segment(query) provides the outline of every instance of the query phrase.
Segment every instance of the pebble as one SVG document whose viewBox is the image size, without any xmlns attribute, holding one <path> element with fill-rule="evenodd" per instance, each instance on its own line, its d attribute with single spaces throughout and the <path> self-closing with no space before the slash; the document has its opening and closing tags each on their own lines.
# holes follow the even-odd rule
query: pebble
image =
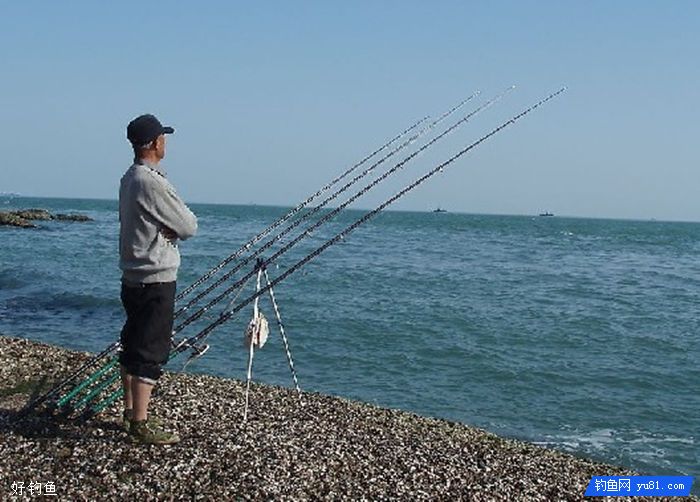
<svg viewBox="0 0 700 502">
<path fill-rule="evenodd" d="M 495 435 L 466 425 L 315 393 L 303 393 L 303 407 L 293 389 L 256 384 L 252 388 L 248 423 L 242 423 L 245 382 L 202 375 L 165 373 L 153 395 L 152 411 L 181 435 L 181 443 L 167 447 L 132 445 L 121 428 L 119 402 L 84 424 L 35 413 L 19 419 L 15 413 L 28 401 L 27 388 L 16 384 L 44 377 L 55 381 L 87 359 L 89 355 L 22 339 L 0 336 L 0 500 L 12 499 L 12 482 L 54 482 L 58 500 L 418 500 L 525 501 L 580 500 L 592 475 L 635 475 L 631 471 Z M 643 497 L 607 498 L 601 500 L 646 500 Z M 23 392 L 8 391 L 16 386 Z"/>
</svg>

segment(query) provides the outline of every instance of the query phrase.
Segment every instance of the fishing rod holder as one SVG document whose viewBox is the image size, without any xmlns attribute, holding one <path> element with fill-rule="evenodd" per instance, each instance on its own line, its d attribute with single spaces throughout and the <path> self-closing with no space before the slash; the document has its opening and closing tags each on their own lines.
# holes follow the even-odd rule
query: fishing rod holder
<svg viewBox="0 0 700 502">
<path fill-rule="evenodd" d="M 253 271 L 255 274 L 259 271 L 265 271 L 267 266 L 263 257 L 258 257 L 254 266 Z"/>
</svg>

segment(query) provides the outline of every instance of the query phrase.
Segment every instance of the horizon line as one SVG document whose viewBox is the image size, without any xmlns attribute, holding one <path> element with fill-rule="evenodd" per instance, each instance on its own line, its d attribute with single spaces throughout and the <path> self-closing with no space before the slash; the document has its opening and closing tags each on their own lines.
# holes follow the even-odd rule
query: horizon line
<svg viewBox="0 0 700 502">
<path fill-rule="evenodd" d="M 600 216 L 575 215 L 554 213 L 552 217 L 563 219 L 576 219 L 626 221 L 657 223 L 700 223 L 700 220 L 660 219 L 655 218 Z M 40 199 L 69 200 L 79 200 L 113 202 L 118 202 L 117 198 L 85 197 L 45 196 L 20 194 L 16 192 L 0 192 L 0 197 L 9 197 L 13 199 L 31 198 Z M 245 203 L 188 201 L 187 204 L 198 205 L 235 206 L 254 206 L 272 208 L 292 208 L 297 206 L 292 204 L 278 204 L 249 202 Z M 487 213 L 446 210 L 447 214 L 452 214 L 472 216 L 491 216 L 541 218 L 540 213 Z M 419 210 L 415 209 L 385 209 L 380 212 L 424 213 L 432 213 L 434 209 Z M 357 208 L 345 208 L 349 211 L 370 211 L 375 208 Z M 331 210 L 338 206 L 326 206 Z"/>
</svg>

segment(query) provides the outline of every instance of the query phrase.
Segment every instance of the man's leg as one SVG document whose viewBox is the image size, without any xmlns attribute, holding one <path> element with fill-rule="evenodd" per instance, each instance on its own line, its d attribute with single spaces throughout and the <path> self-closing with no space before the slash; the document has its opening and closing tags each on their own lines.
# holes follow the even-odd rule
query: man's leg
<svg viewBox="0 0 700 502">
<path fill-rule="evenodd" d="M 172 332 L 175 289 L 175 282 L 171 283 L 148 285 L 140 290 L 139 304 L 140 308 L 135 318 L 138 318 L 137 329 L 140 336 L 134 340 L 132 359 L 126 366 L 131 377 L 131 393 L 133 412 L 130 431 L 133 441 L 154 444 L 171 444 L 179 441 L 177 434 L 167 432 L 156 422 L 148 421 L 148 409 L 152 391 L 162 372 L 162 366 L 167 362 L 170 349 Z"/>
<path fill-rule="evenodd" d="M 161 297 L 163 288 L 157 285 L 153 287 L 130 287 L 122 285 L 122 299 L 127 317 L 121 336 L 122 348 L 120 372 L 124 394 L 123 398 L 125 417 L 133 421 L 146 419 L 152 389 L 161 372 L 160 367 L 167 359 L 169 344 L 169 334 L 172 328 L 172 321 L 174 298 L 174 286 L 166 290 L 165 301 Z"/>
<path fill-rule="evenodd" d="M 127 287 L 122 283 L 121 290 L 121 299 L 127 318 L 121 332 L 120 338 L 121 346 L 121 351 L 119 355 L 120 371 L 123 391 L 124 419 L 130 419 L 133 407 L 133 400 L 131 386 L 131 376 L 128 372 L 125 364 L 129 358 L 126 355 L 132 343 L 130 333 L 132 329 L 134 310 L 133 301 Z"/>
<path fill-rule="evenodd" d="M 120 369 L 123 391 L 124 391 L 123 396 L 124 410 L 127 411 L 133 410 L 134 406 L 133 405 L 132 382 L 132 377 L 127 372 L 126 368 L 121 364 Z"/>
<path fill-rule="evenodd" d="M 148 408 L 150 401 L 151 393 L 154 386 L 152 383 L 148 383 L 141 379 L 131 377 L 131 392 L 133 396 L 133 421 L 142 421 L 147 420 Z"/>
<path fill-rule="evenodd" d="M 131 389 L 134 421 L 142 421 L 147 419 L 152 390 L 162 373 L 161 367 L 167 362 L 171 344 L 174 309 L 175 282 L 150 286 L 144 290 L 144 302 L 146 315 L 142 322 L 143 329 L 140 343 L 138 372 L 131 375 Z"/>
</svg>

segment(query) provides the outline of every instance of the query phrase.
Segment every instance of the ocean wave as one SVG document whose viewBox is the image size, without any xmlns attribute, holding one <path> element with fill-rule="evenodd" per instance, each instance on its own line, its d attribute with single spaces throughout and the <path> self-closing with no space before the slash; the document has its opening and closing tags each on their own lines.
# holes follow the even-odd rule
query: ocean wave
<svg viewBox="0 0 700 502">
<path fill-rule="evenodd" d="M 15 290 L 24 287 L 27 283 L 18 277 L 10 271 L 6 270 L 0 270 L 0 290 Z"/>
<path fill-rule="evenodd" d="M 72 311 L 121 308 L 121 302 L 119 298 L 112 298 L 87 294 L 81 294 L 68 292 L 52 293 L 43 293 L 39 292 L 31 295 L 23 295 L 11 297 L 5 300 L 5 308 L 10 311 L 17 310 L 44 311 L 64 311 L 68 310 Z"/>
<path fill-rule="evenodd" d="M 686 475 L 697 467 L 694 463 L 696 444 L 696 439 L 693 435 L 682 436 L 666 433 L 658 433 L 632 428 L 614 429 L 608 428 L 585 430 L 565 430 L 560 433 L 548 435 L 532 442 L 540 446 L 557 448 L 574 453 L 582 453 L 591 457 L 612 460 L 640 471 L 656 475 L 667 474 Z M 663 472 L 659 472 L 659 466 L 663 466 Z"/>
</svg>

